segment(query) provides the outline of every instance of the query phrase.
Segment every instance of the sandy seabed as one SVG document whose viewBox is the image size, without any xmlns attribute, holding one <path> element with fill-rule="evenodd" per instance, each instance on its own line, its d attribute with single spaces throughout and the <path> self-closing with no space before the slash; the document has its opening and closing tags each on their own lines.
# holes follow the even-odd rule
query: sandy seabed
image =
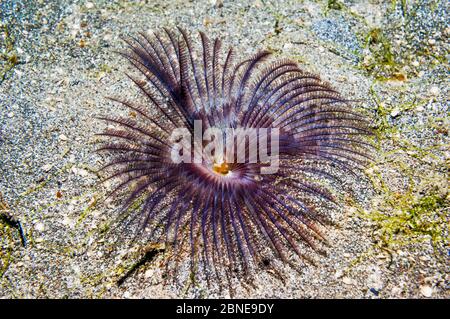
<svg viewBox="0 0 450 319">
<path fill-rule="evenodd" d="M 138 93 L 124 74 L 130 67 L 112 51 L 125 46 L 120 37 L 165 26 L 180 26 L 194 33 L 202 29 L 212 38 L 218 36 L 228 45 L 236 47 L 245 55 L 267 47 L 277 55 L 295 60 L 305 70 L 319 75 L 347 97 L 361 100 L 359 107 L 372 116 L 377 136 L 377 154 L 362 180 L 347 179 L 354 190 L 354 199 L 343 201 L 341 210 L 335 212 L 338 225 L 329 229 L 327 255 L 316 258 L 317 264 L 303 267 L 301 273 L 280 265 L 284 282 L 262 270 L 256 274 L 252 287 L 236 286 L 234 297 L 274 298 L 448 298 L 449 272 L 448 226 L 449 222 L 448 171 L 449 145 L 449 5 L 447 1 L 410 1 L 403 7 L 403 1 L 153 1 L 9 1 L 0 2 L 1 31 L 0 40 L 0 189 L 2 196 L 2 212 L 20 221 L 27 239 L 27 247 L 22 244 L 19 231 L 3 218 L 0 222 L 0 298 L 126 298 L 227 297 L 229 292 L 200 282 L 189 284 L 189 266 L 180 266 L 180 276 L 187 278 L 174 284 L 164 282 L 163 253 L 133 271 L 119 286 L 118 282 L 142 257 L 143 247 L 118 236 L 110 227 L 120 202 L 101 202 L 109 185 L 100 184 L 96 171 L 106 160 L 94 152 L 96 136 L 104 125 L 93 119 L 95 115 L 126 112 L 104 97 L 118 95 L 137 97 Z"/>
</svg>

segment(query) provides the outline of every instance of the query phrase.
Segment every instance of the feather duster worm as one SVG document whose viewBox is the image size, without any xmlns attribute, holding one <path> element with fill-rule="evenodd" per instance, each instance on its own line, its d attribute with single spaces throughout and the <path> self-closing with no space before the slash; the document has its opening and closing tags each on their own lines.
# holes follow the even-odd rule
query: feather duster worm
<svg viewBox="0 0 450 319">
<path fill-rule="evenodd" d="M 197 46 L 184 30 L 164 30 L 153 35 L 141 34 L 125 40 L 129 48 L 121 53 L 139 73 L 140 77 L 128 76 L 147 101 L 142 104 L 122 98 L 110 98 L 133 111 L 134 118 L 112 117 L 100 117 L 113 125 L 99 135 L 107 137 L 99 150 L 112 153 L 112 160 L 102 169 L 108 172 L 108 178 L 120 181 L 110 195 L 126 193 L 123 205 L 124 212 L 140 199 L 140 208 L 130 215 L 130 220 L 139 224 L 139 230 L 146 228 L 172 248 L 172 257 L 177 263 L 181 256 L 190 256 L 193 272 L 198 273 L 198 265 L 202 265 L 206 277 L 215 272 L 217 276 L 224 268 L 226 273 L 248 273 L 253 265 L 270 264 L 273 258 L 291 264 L 292 252 L 305 259 L 307 247 L 318 250 L 318 243 L 325 239 L 321 229 L 329 220 L 317 207 L 318 203 L 335 201 L 331 192 L 310 178 L 311 174 L 318 180 L 331 177 L 326 165 L 351 173 L 366 162 L 369 145 L 363 140 L 371 133 L 364 117 L 351 109 L 347 100 L 317 76 L 303 71 L 296 63 L 286 59 L 271 60 L 269 51 L 262 51 L 240 61 L 235 60 L 241 55 L 233 49 L 223 50 L 220 39 L 211 40 L 201 31 Z M 239 162 L 216 149 L 210 157 L 203 154 L 195 161 L 173 162 L 173 132 L 181 128 L 192 136 L 198 129 L 202 135 L 211 127 L 230 132 L 243 128 L 255 131 L 255 135 L 242 139 L 232 137 L 230 145 L 250 153 L 250 139 L 269 144 L 276 139 L 268 133 L 276 131 L 277 154 L 271 149 L 266 153 L 271 157 L 278 156 L 277 169 L 271 174 L 261 173 L 269 165 L 257 155 Z M 189 157 L 195 157 L 195 140 L 191 140 Z M 224 140 L 231 135 L 225 134 L 220 138 Z M 196 141 L 205 146 L 204 141 Z"/>
</svg>

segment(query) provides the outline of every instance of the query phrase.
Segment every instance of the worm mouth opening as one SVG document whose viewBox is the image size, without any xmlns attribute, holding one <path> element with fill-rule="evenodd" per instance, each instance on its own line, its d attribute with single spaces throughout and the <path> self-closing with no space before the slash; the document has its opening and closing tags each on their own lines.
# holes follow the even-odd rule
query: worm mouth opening
<svg viewBox="0 0 450 319">
<path fill-rule="evenodd" d="M 223 176 L 227 176 L 227 175 L 231 174 L 231 167 L 225 162 L 214 162 L 212 166 L 212 170 L 216 173 Z"/>
</svg>

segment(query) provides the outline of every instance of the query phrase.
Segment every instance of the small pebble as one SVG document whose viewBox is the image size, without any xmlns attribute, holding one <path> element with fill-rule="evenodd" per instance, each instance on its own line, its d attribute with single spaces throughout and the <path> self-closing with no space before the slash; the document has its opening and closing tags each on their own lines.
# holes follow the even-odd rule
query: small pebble
<svg viewBox="0 0 450 319">
<path fill-rule="evenodd" d="M 254 5 L 256 8 L 260 8 L 264 5 L 263 4 L 260 0 L 256 0 L 254 3 Z"/>
<path fill-rule="evenodd" d="M 342 277 L 343 277 L 344 273 L 342 270 L 337 270 L 334 276 L 337 280 L 338 279 Z"/>
<path fill-rule="evenodd" d="M 428 285 L 423 285 L 425 286 L 421 286 L 420 289 L 421 294 L 425 297 L 431 297 L 433 293 L 433 289 Z"/>
<path fill-rule="evenodd" d="M 423 112 L 424 111 L 424 107 L 421 105 L 419 106 L 417 106 L 416 109 L 417 112 Z"/>
<path fill-rule="evenodd" d="M 66 216 L 65 216 L 62 221 L 62 224 L 67 226 L 71 226 L 73 224 L 73 220 L 70 218 Z"/>
<path fill-rule="evenodd" d="M 344 284 L 348 285 L 352 285 L 354 284 L 354 280 L 348 277 L 344 277 L 342 280 Z"/>
<path fill-rule="evenodd" d="M 75 154 L 74 156 L 73 154 L 69 156 L 68 162 L 71 163 L 75 163 L 76 161 Z"/>
<path fill-rule="evenodd" d="M 450 36 L 450 27 L 448 27 L 444 30 L 444 34 L 448 36 Z"/>
<path fill-rule="evenodd" d="M 87 170 L 79 168 L 73 167 L 72 166 L 71 172 L 75 174 L 80 176 L 85 177 L 89 175 L 89 172 Z"/>
<path fill-rule="evenodd" d="M 391 291 L 391 293 L 393 296 L 397 296 L 401 295 L 402 291 L 403 290 L 399 287 L 393 287 Z"/>
<path fill-rule="evenodd" d="M 145 272 L 144 277 L 147 279 L 153 277 L 154 274 L 154 270 L 153 269 L 149 269 Z"/>
<path fill-rule="evenodd" d="M 394 108 L 390 114 L 393 118 L 399 115 L 400 113 L 400 109 L 396 108 Z"/>
<path fill-rule="evenodd" d="M 54 164 L 47 164 L 43 166 L 42 167 L 41 169 L 45 172 L 48 172 L 52 169 L 53 165 Z"/>
<path fill-rule="evenodd" d="M 440 91 L 440 89 L 436 86 L 434 86 L 430 88 L 429 93 L 434 96 L 435 96 L 439 95 Z"/>
<path fill-rule="evenodd" d="M 288 50 L 292 49 L 293 45 L 291 42 L 288 42 L 284 44 L 283 48 L 284 50 Z"/>
<path fill-rule="evenodd" d="M 213 24 L 213 20 L 211 18 L 207 17 L 205 19 L 204 17 L 203 24 L 205 27 L 206 27 L 212 24 Z"/>
<path fill-rule="evenodd" d="M 74 265 L 73 267 L 72 265 L 72 270 L 73 270 L 75 274 L 80 274 L 81 272 L 81 270 L 79 266 L 78 265 Z"/>
</svg>

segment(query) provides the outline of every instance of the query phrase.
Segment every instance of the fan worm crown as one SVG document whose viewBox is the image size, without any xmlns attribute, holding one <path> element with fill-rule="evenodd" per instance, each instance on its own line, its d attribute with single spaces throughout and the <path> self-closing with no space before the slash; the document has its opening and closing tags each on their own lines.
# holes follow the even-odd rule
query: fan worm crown
<svg viewBox="0 0 450 319">
<path fill-rule="evenodd" d="M 224 50 L 219 39 L 211 40 L 201 31 L 197 43 L 183 30 L 164 29 L 152 35 L 142 33 L 126 39 L 129 48 L 121 53 L 131 64 L 138 75 L 127 75 L 140 91 L 146 102 L 140 103 L 123 98 L 110 98 L 131 110 L 135 116 L 131 118 L 104 116 L 103 120 L 111 124 L 101 135 L 106 137 L 99 150 L 111 152 L 113 158 L 104 168 L 109 178 L 119 181 L 109 196 L 124 193 L 123 211 L 129 209 L 138 199 L 142 200 L 139 210 L 130 213 L 128 220 L 140 229 L 148 228 L 155 240 L 162 240 L 173 249 L 172 260 L 178 263 L 183 256 L 189 256 L 193 268 L 203 267 L 205 276 L 214 273 L 248 272 L 252 265 L 267 264 L 267 260 L 277 259 L 291 264 L 291 251 L 306 260 L 308 249 L 320 250 L 318 243 L 325 240 L 322 232 L 329 219 L 319 206 L 336 201 L 332 193 L 317 181 L 332 177 L 328 166 L 351 174 L 366 162 L 369 146 L 364 140 L 370 133 L 366 119 L 351 108 L 348 101 L 317 76 L 304 71 L 295 63 L 287 59 L 272 60 L 268 51 L 261 51 L 241 61 L 240 53 L 232 49 Z M 213 140 L 215 147 L 206 151 Z M 268 167 L 276 168 L 265 172 Z"/>
</svg>

